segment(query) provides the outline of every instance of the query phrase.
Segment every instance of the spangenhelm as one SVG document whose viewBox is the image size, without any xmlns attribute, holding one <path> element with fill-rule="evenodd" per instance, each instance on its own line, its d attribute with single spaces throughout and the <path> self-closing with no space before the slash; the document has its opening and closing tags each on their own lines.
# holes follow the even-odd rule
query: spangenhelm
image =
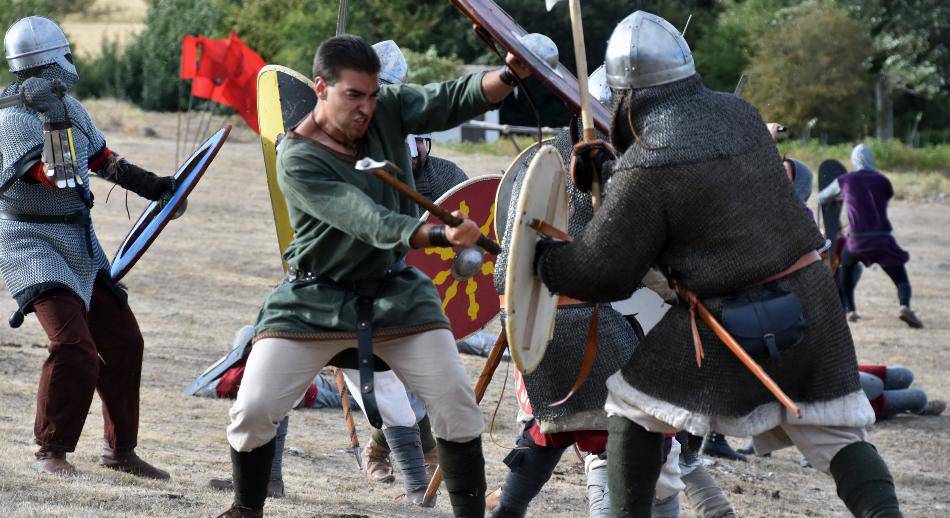
<svg viewBox="0 0 950 518">
<path fill-rule="evenodd" d="M 678 30 L 663 18 L 643 11 L 636 11 L 620 22 L 614 30 L 608 42 L 605 62 L 607 82 L 614 89 L 646 88 L 665 84 L 689 77 L 695 74 L 694 62 L 689 46 Z"/>
<path fill-rule="evenodd" d="M 72 61 L 69 43 L 62 29 L 54 21 L 38 16 L 30 16 L 21 19 L 14 23 L 7 31 L 4 38 L 4 44 L 5 56 L 9 66 L 9 70 L 14 73 L 25 70 L 55 63 L 68 73 L 78 77 L 78 73 Z"/>
<path fill-rule="evenodd" d="M 588 89 L 590 94 L 600 101 L 600 103 L 609 108 L 612 100 L 612 91 L 606 80 L 606 70 L 605 65 L 600 65 L 594 72 L 590 74 L 588 81 Z"/>
<path fill-rule="evenodd" d="M 400 84 L 405 81 L 408 73 L 408 66 L 404 55 L 396 43 L 392 40 L 386 40 L 372 45 L 380 60 L 381 65 L 381 69 L 378 76 L 380 84 Z"/>
</svg>

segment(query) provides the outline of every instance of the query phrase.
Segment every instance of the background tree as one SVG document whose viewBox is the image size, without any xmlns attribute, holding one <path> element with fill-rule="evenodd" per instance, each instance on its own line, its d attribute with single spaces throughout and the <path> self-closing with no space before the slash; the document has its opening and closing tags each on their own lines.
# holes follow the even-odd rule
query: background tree
<svg viewBox="0 0 950 518">
<path fill-rule="evenodd" d="M 758 108 L 766 120 L 780 121 L 791 128 L 803 128 L 808 120 L 814 117 L 818 118 L 816 130 L 829 133 L 832 138 L 846 138 L 858 133 L 866 119 L 869 95 L 869 78 L 864 66 L 870 54 L 870 42 L 864 27 L 841 10 L 831 4 L 814 4 L 805 9 L 798 9 L 787 13 L 774 30 L 761 32 L 755 41 L 756 55 L 750 69 L 751 80 L 746 90 L 746 98 Z"/>
<path fill-rule="evenodd" d="M 870 64 L 870 72 L 875 76 L 875 131 L 877 138 L 888 139 L 894 137 L 894 111 L 895 101 L 901 104 L 902 111 L 912 118 L 919 112 L 924 114 L 923 126 L 944 127 L 950 123 L 950 94 L 947 87 L 950 68 L 950 3 L 940 0 L 864 0 L 857 2 L 837 1 L 866 26 L 873 41 L 874 52 Z"/>
</svg>

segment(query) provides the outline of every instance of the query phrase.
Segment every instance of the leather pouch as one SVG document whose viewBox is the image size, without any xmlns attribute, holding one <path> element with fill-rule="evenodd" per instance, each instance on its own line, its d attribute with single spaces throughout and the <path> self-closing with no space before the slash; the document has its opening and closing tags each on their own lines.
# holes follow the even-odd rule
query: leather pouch
<svg viewBox="0 0 950 518">
<path fill-rule="evenodd" d="M 722 314 L 722 324 L 751 357 L 759 361 L 769 359 L 776 365 L 780 365 L 780 354 L 800 343 L 804 337 L 805 321 L 800 302 L 794 294 L 780 289 L 774 286 L 767 285 L 747 292 L 724 299 Z"/>
</svg>

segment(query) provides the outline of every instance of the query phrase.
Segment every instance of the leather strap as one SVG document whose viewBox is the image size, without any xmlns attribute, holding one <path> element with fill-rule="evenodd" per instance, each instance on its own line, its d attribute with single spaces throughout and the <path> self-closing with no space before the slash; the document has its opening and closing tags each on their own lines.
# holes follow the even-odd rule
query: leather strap
<svg viewBox="0 0 950 518">
<path fill-rule="evenodd" d="M 675 284 L 675 288 L 679 297 L 689 304 L 690 322 L 697 366 L 701 367 L 704 352 L 696 320 L 696 314 L 697 308 L 701 303 L 699 296 L 696 293 Z M 792 265 L 785 270 L 755 283 L 749 286 L 748 288 L 760 286 L 783 278 L 815 262 L 820 261 L 820 254 L 816 251 L 811 251 L 800 258 Z"/>
<path fill-rule="evenodd" d="M 89 212 L 84 210 L 62 215 L 46 215 L 19 213 L 4 211 L 0 211 L 0 219 L 5 220 L 29 223 L 83 225 L 89 222 Z"/>
<path fill-rule="evenodd" d="M 566 306 L 571 305 L 586 304 L 586 302 L 581 300 L 577 299 L 564 295 L 559 295 L 558 297 L 557 306 Z M 505 308 L 505 295 L 499 295 L 499 302 L 501 309 Z"/>
<path fill-rule="evenodd" d="M 570 235 L 546 222 L 539 219 L 534 219 L 530 222 L 529 227 L 541 234 L 548 237 L 570 242 L 572 239 Z"/>
<path fill-rule="evenodd" d="M 562 399 L 547 405 L 550 407 L 556 407 L 568 401 L 582 386 L 586 381 L 592 369 L 598 349 L 599 308 L 600 304 L 595 304 L 588 330 L 584 355 L 580 369 L 576 378 L 572 386 L 566 395 Z"/>
</svg>

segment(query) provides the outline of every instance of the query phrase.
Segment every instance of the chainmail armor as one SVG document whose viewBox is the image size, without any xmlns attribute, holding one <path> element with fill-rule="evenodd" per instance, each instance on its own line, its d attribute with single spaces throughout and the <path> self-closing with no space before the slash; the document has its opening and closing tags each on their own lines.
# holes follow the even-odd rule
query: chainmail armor
<svg viewBox="0 0 950 518">
<path fill-rule="evenodd" d="M 633 108 L 634 124 L 646 149 L 633 142 L 615 164 L 603 208 L 574 242 L 550 247 L 539 260 L 540 274 L 552 291 L 591 301 L 618 300 L 630 295 L 648 269 L 655 264 L 687 288 L 701 295 L 707 307 L 718 319 L 723 302 L 715 296 L 734 293 L 791 266 L 797 259 L 821 246 L 824 241 L 802 208 L 762 119 L 752 107 L 735 96 L 709 91 L 696 76 L 672 84 L 636 91 L 626 100 Z M 699 414 L 749 419 L 756 408 L 775 399 L 700 320 L 698 324 L 706 355 L 701 368 L 696 365 L 687 305 L 674 305 L 635 350 L 622 371 L 624 379 L 632 388 L 672 406 Z M 859 390 L 854 348 L 833 279 L 819 262 L 777 281 L 779 287 L 794 292 L 802 303 L 806 326 L 803 342 L 783 354 L 781 368 L 765 361 L 761 365 L 794 401 L 817 402 L 840 398 Z M 616 112 L 615 127 L 627 123 L 624 104 Z"/>
<path fill-rule="evenodd" d="M 88 307 L 95 278 L 100 271 L 108 272 L 109 263 L 90 225 L 44 224 L 0 220 L 0 271 L 10 293 L 21 308 L 28 305 L 44 288 L 65 287 L 76 293 Z M 105 140 L 79 101 L 67 95 L 64 100 L 74 128 L 73 135 L 76 154 L 77 176 L 82 178 L 82 185 L 75 188 L 53 189 L 41 184 L 18 181 L 0 198 L 0 210 L 18 213 L 42 215 L 63 215 L 87 209 L 91 202 L 89 189 L 88 158 L 105 147 Z M 43 124 L 37 113 L 29 108 L 19 106 L 0 110 L 0 183 L 14 175 L 18 160 L 43 144 Z M 20 83 L 14 82 L 4 90 L 3 95 L 17 93 Z M 77 126 L 87 132 L 91 140 Z"/>
<path fill-rule="evenodd" d="M 467 180 L 468 176 L 455 163 L 439 157 L 429 156 L 421 174 L 415 177 L 416 190 L 427 198 L 433 201 L 438 199 L 455 186 Z"/>
<path fill-rule="evenodd" d="M 523 376 L 524 382 L 535 416 L 545 429 L 546 422 L 553 422 L 559 431 L 607 429 L 602 409 L 607 395 L 605 381 L 629 359 L 637 340 L 633 329 L 623 316 L 607 304 L 600 307 L 598 330 L 598 353 L 589 377 L 581 388 L 565 403 L 556 407 L 548 406 L 566 395 L 580 370 L 594 304 L 563 306 L 557 309 L 553 336 L 547 347 L 545 357 L 534 372 Z M 567 231 L 571 236 L 579 236 L 593 216 L 591 195 L 575 188 L 571 176 L 566 174 L 569 205 L 569 223 Z M 503 294 L 511 232 L 517 211 L 516 203 L 512 202 L 507 216 L 505 234 L 502 240 L 502 252 L 496 259 L 494 282 L 498 292 Z M 517 176 L 512 188 L 511 199 L 518 200 L 526 170 L 534 156 L 533 152 L 525 155 L 511 170 Z M 570 162 L 573 144 L 569 131 L 564 129 L 549 143 L 559 151 L 567 166 Z M 592 414 L 590 419 L 570 420 L 569 416 L 584 412 Z"/>
</svg>

